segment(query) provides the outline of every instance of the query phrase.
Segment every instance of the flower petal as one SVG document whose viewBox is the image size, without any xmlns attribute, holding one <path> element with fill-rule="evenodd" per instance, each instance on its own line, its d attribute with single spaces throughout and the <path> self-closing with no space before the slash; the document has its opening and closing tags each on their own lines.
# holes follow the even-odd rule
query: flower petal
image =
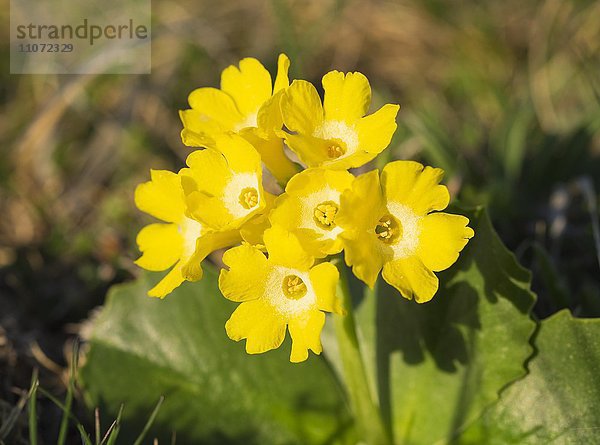
<svg viewBox="0 0 600 445">
<path fill-rule="evenodd" d="M 470 238 L 472 238 L 474 234 L 473 230 L 467 226 L 469 219 L 461 215 L 456 215 L 444 213 L 433 213 L 426 216 L 420 220 L 420 240 L 417 249 L 417 254 L 428 268 L 435 272 L 444 270 L 451 266 L 458 259 L 459 253 L 465 246 Z"/>
<path fill-rule="evenodd" d="M 209 136 L 205 134 L 196 133 L 185 128 L 183 128 L 180 134 L 183 144 L 189 147 L 214 147 L 214 140 Z"/>
<path fill-rule="evenodd" d="M 286 185 L 286 193 L 295 196 L 306 196 L 310 194 L 319 192 L 326 188 L 333 189 L 342 192 L 350 188 L 355 177 L 350 173 L 346 171 L 337 171 L 325 169 L 311 168 L 303 171 L 293 177 Z"/>
<path fill-rule="evenodd" d="M 382 194 L 378 170 L 373 170 L 359 176 L 354 180 L 351 188 L 343 192 L 340 198 L 340 208 L 336 218 L 336 223 L 347 231 L 363 232 L 368 231 L 373 231 L 379 220 L 386 211 L 386 209 Z"/>
<path fill-rule="evenodd" d="M 174 265 L 179 259 L 183 251 L 183 240 L 176 224 L 159 224 L 157 223 L 148 225 L 141 229 L 137 236 L 136 241 L 142 254 L 140 258 L 135 261 L 137 265 L 147 270 L 154 271 L 163 271 Z"/>
<path fill-rule="evenodd" d="M 331 160 L 327 155 L 328 149 L 331 145 L 340 145 L 342 142 L 327 140 L 301 133 L 297 134 L 290 134 L 282 132 L 277 132 L 278 135 L 285 138 L 285 141 L 288 146 L 298 157 L 303 163 L 309 167 L 319 167 Z M 334 168 L 333 164 L 331 168 Z"/>
<path fill-rule="evenodd" d="M 332 255 L 342 252 L 343 248 L 343 241 L 341 237 L 339 237 L 335 239 L 320 239 L 315 243 L 314 254 L 312 254 L 316 257 L 321 258 L 325 256 Z"/>
<path fill-rule="evenodd" d="M 138 185 L 135 191 L 135 204 L 140 210 L 166 222 L 178 223 L 184 216 L 185 207 L 184 202 L 180 179 L 178 175 L 172 172 L 164 170 L 151 170 L 151 181 L 143 183 Z"/>
<path fill-rule="evenodd" d="M 259 154 L 252 144 L 239 135 L 235 134 L 223 134 L 216 139 L 216 147 L 224 156 L 227 162 L 228 169 L 237 173 L 246 172 L 257 173 L 262 172 L 261 159 Z"/>
<path fill-rule="evenodd" d="M 343 121 L 352 124 L 367 113 L 371 100 L 371 90 L 368 79 L 362 74 L 358 72 L 352 72 L 345 74 L 338 71 L 331 71 L 322 78 L 322 83 L 325 91 L 324 102 L 325 120 Z"/>
<path fill-rule="evenodd" d="M 373 235 L 361 231 L 357 236 L 350 239 L 343 235 L 344 241 L 344 251 L 345 261 L 347 265 L 352 267 L 352 271 L 356 277 L 363 281 L 372 289 L 383 266 L 385 259 L 384 253 L 381 250 L 381 242 Z"/>
<path fill-rule="evenodd" d="M 290 59 L 285 54 L 281 53 L 278 58 L 278 69 L 273 89 L 273 93 L 274 95 L 281 90 L 286 88 L 289 86 L 289 82 L 288 73 L 290 65 Z"/>
<path fill-rule="evenodd" d="M 413 161 L 396 161 L 387 164 L 384 168 L 381 179 L 385 196 L 388 201 L 396 202 L 408 206 L 418 215 L 424 215 L 434 210 L 442 210 L 447 207 L 450 199 L 448 189 L 443 185 L 438 185 L 444 173 L 440 168 L 425 167 L 421 164 Z"/>
<path fill-rule="evenodd" d="M 218 197 L 211 196 L 199 191 L 194 191 L 185 196 L 185 200 L 187 207 L 187 215 L 191 218 L 201 222 L 213 230 L 224 230 L 234 227 L 230 227 L 234 218 L 225 206 L 222 200 Z"/>
<path fill-rule="evenodd" d="M 298 238 L 304 249 L 312 256 L 316 258 L 324 258 L 329 255 L 334 255 L 341 252 L 343 250 L 343 246 L 341 238 L 332 239 L 322 238 L 319 233 L 311 229 L 300 228 L 293 231 L 293 232 Z"/>
<path fill-rule="evenodd" d="M 347 170 L 351 168 L 357 168 L 361 167 L 374 159 L 378 155 L 375 153 L 371 153 L 361 150 L 357 150 L 357 151 L 345 157 L 340 158 L 329 161 L 322 164 L 321 166 L 328 169 L 337 170 Z"/>
<path fill-rule="evenodd" d="M 148 291 L 148 295 L 152 297 L 163 298 L 166 296 L 185 281 L 181 271 L 181 267 L 182 263 L 178 262 L 173 268 L 158 284 Z"/>
<path fill-rule="evenodd" d="M 203 271 L 201 265 L 202 261 L 211 253 L 217 250 L 237 244 L 242 240 L 239 232 L 235 230 L 221 232 L 211 232 L 201 235 L 196 241 L 196 246 L 194 252 L 182 268 L 182 274 L 187 281 L 197 281 L 201 279 L 203 275 Z"/>
<path fill-rule="evenodd" d="M 250 354 L 256 354 L 265 352 L 279 347 L 282 343 L 285 336 L 286 323 L 284 319 L 269 305 L 262 300 L 254 300 L 241 303 L 228 320 L 225 326 L 227 334 L 231 339 L 237 341 L 246 339 L 246 352 Z"/>
<path fill-rule="evenodd" d="M 303 248 L 298 239 L 293 233 L 279 226 L 275 225 L 265 231 L 264 236 L 265 245 L 269 254 L 269 261 L 275 264 L 307 272 L 314 262 L 314 258 L 307 253 Z"/>
<path fill-rule="evenodd" d="M 294 318 L 289 321 L 289 330 L 292 340 L 292 348 L 290 357 L 290 361 L 294 363 L 305 361 L 308 357 L 308 349 L 312 350 L 316 354 L 320 354 L 322 350 L 320 335 L 325 322 L 325 314 L 317 310 L 308 310 L 302 317 Z"/>
<path fill-rule="evenodd" d="M 317 91 L 313 85 L 309 82 L 301 80 L 294 80 L 291 85 L 286 91 L 281 101 L 281 109 L 285 126 L 291 131 L 306 135 L 312 135 L 313 131 L 323 122 L 323 108 Z"/>
<path fill-rule="evenodd" d="M 240 234 L 243 241 L 264 251 L 264 244 L 263 235 L 264 231 L 271 227 L 271 225 L 265 214 L 255 216 L 240 227 Z"/>
<path fill-rule="evenodd" d="M 395 260 L 384 265 L 382 275 L 385 281 L 394 287 L 406 298 L 410 300 L 414 298 L 416 302 L 423 303 L 431 300 L 437 291 L 439 284 L 438 279 L 434 273 L 428 268 L 423 263 L 418 256 L 412 256 L 403 259 Z"/>
<path fill-rule="evenodd" d="M 182 141 L 186 146 L 197 147 L 214 147 L 214 137 L 219 134 L 228 130 L 216 121 L 209 118 L 198 110 L 190 109 L 179 111 L 179 115 L 184 127 L 181 133 Z"/>
<path fill-rule="evenodd" d="M 316 297 L 317 306 L 320 310 L 344 315 L 345 311 L 341 304 L 340 300 L 336 294 L 336 290 L 339 279 L 339 273 L 337 268 L 329 262 L 324 262 L 312 268 L 309 273 L 310 278 Z"/>
<path fill-rule="evenodd" d="M 209 120 L 213 120 L 226 130 L 231 130 L 241 121 L 245 118 L 238 109 L 232 97 L 223 91 L 215 88 L 203 87 L 195 90 L 190 93 L 188 97 L 188 101 L 192 109 L 197 110 Z"/>
<path fill-rule="evenodd" d="M 266 138 L 262 138 L 258 133 L 256 128 L 249 128 L 241 131 L 240 134 L 249 142 L 250 142 L 259 154 L 264 164 L 277 180 L 280 184 L 284 184 L 299 171 L 299 166 L 290 160 L 285 154 L 283 140 L 273 133 Z"/>
<path fill-rule="evenodd" d="M 276 137 L 275 132 L 277 130 L 282 130 L 283 122 L 280 105 L 284 91 L 280 91 L 263 103 L 258 112 L 257 119 L 258 128 L 249 127 L 249 129 L 258 130 L 258 136 L 263 138 Z"/>
<path fill-rule="evenodd" d="M 282 227 L 289 231 L 292 231 L 300 226 L 301 223 L 302 209 L 301 201 L 297 198 L 286 193 L 278 196 L 275 202 L 275 207 L 269 214 L 269 219 L 272 225 L 277 225 Z"/>
<path fill-rule="evenodd" d="M 193 192 L 200 191 L 216 197 L 221 194 L 226 182 L 231 178 L 231 173 L 227 161 L 222 153 L 216 149 L 212 148 L 194 151 L 187 156 L 186 163 L 190 168 L 181 169 L 179 173 L 181 177 L 181 186 L 187 196 Z"/>
<path fill-rule="evenodd" d="M 368 116 L 361 118 L 356 124 L 356 130 L 358 134 L 360 147 L 367 152 L 377 154 L 381 153 L 390 143 L 393 135 L 396 130 L 397 126 L 395 119 L 399 109 L 399 105 L 386 104 L 376 112 Z"/>
<path fill-rule="evenodd" d="M 246 116 L 257 112 L 260 106 L 272 96 L 272 82 L 271 75 L 257 59 L 253 58 L 244 58 L 239 63 L 239 68 L 234 65 L 229 66 L 222 72 L 221 79 L 221 89 L 232 97 L 241 113 Z"/>
<path fill-rule="evenodd" d="M 270 267 L 264 254 L 256 248 L 246 244 L 227 250 L 223 256 L 223 261 L 229 268 L 229 270 L 222 269 L 219 278 L 219 287 L 224 296 L 230 300 L 239 302 L 253 300 L 259 298 L 263 295 L 266 281 Z"/>
</svg>

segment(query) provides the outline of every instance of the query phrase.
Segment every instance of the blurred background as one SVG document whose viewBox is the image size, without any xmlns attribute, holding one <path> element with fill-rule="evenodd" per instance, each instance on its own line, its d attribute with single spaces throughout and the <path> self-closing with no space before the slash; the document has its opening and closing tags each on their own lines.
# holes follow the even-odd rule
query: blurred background
<svg viewBox="0 0 600 445">
<path fill-rule="evenodd" d="M 567 306 L 578 316 L 600 316 L 600 241 L 598 237 L 598 194 L 600 182 L 600 2 L 575 0 L 438 1 L 288 0 L 223 2 L 191 0 L 154 0 L 153 5 L 152 75 L 9 75 L 9 26 L 0 28 L 0 258 L 0 422 L 20 396 L 18 388 L 28 388 L 33 368 L 39 368 L 42 386 L 59 395 L 63 392 L 72 339 L 86 331 L 86 319 L 101 304 L 110 285 L 135 278 L 136 232 L 151 219 L 134 208 L 133 193 L 136 184 L 148 180 L 150 168 L 180 169 L 189 150 L 180 141 L 178 110 L 187 108 L 187 93 L 200 86 L 218 86 L 221 70 L 245 56 L 257 57 L 274 74 L 278 52 L 286 52 L 292 61 L 291 78 L 305 78 L 320 86 L 320 78 L 327 70 L 362 71 L 370 80 L 374 91 L 373 110 L 387 102 L 400 103 L 399 128 L 389 150 L 392 159 L 415 159 L 447 170 L 446 181 L 458 206 L 487 205 L 501 238 L 533 274 L 533 286 L 539 297 L 534 313 L 541 319 Z M 48 406 L 40 422 L 52 431 L 61 413 Z M 8 24 L 9 0 L 0 0 L 3 23 Z"/>
</svg>

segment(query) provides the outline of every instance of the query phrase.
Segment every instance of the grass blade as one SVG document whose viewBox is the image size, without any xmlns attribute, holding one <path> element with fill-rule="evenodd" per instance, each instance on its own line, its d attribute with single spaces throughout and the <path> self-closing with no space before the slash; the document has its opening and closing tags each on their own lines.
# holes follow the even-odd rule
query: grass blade
<svg viewBox="0 0 600 445">
<path fill-rule="evenodd" d="M 28 401 L 32 396 L 37 386 L 32 384 L 28 392 L 22 395 L 17 403 L 5 420 L 4 424 L 0 426 L 0 444 L 6 438 L 11 431 L 24 408 Z M 37 370 L 33 372 L 35 377 L 37 382 Z"/>
<path fill-rule="evenodd" d="M 36 398 L 37 392 L 39 385 L 38 374 L 37 369 L 35 369 L 32 376 L 31 384 L 31 388 L 29 396 L 29 402 L 28 406 L 29 416 L 29 437 L 30 445 L 37 445 L 38 441 L 37 432 L 37 407 Z"/>
<path fill-rule="evenodd" d="M 122 416 L 124 405 L 121 405 L 119 411 L 118 415 L 116 419 L 112 424 L 108 430 L 101 442 L 100 445 L 104 445 L 106 441 L 106 445 L 114 445 L 114 444 L 119 433 L 120 428 L 120 424 Z"/>
<path fill-rule="evenodd" d="M 89 436 L 82 425 L 78 423 L 77 428 L 79 431 L 84 445 L 93 445 L 93 444 Z"/>
<path fill-rule="evenodd" d="M 136 440 L 133 445 L 141 445 L 142 441 L 152 425 L 164 400 L 164 396 L 161 396 L 150 417 L 147 422 L 142 431 Z"/>
<path fill-rule="evenodd" d="M 74 381 L 78 364 L 77 360 L 79 351 L 79 344 L 77 340 L 73 344 L 72 358 L 70 366 L 68 386 L 64 405 L 63 414 L 61 421 L 57 445 L 65 445 L 68 429 L 68 424 L 71 413 L 74 391 L 75 382 Z"/>
<path fill-rule="evenodd" d="M 100 413 L 99 408 L 96 408 L 94 412 L 95 424 L 95 445 L 99 445 L 100 443 L 100 431 L 101 427 L 100 422 Z"/>
</svg>

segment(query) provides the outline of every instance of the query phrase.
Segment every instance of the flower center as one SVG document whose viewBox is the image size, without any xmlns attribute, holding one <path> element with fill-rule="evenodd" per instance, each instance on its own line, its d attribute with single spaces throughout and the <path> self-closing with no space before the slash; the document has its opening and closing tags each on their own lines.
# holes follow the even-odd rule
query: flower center
<svg viewBox="0 0 600 445">
<path fill-rule="evenodd" d="M 258 204 L 259 199 L 257 189 L 250 187 L 242 189 L 239 196 L 239 203 L 246 209 L 250 209 L 256 207 Z"/>
<path fill-rule="evenodd" d="M 339 158 L 345 154 L 345 150 L 341 145 L 334 143 L 333 143 L 327 147 L 327 156 L 331 159 L 335 159 Z"/>
<path fill-rule="evenodd" d="M 393 215 L 387 214 L 381 218 L 375 228 L 375 233 L 379 239 L 381 241 L 387 244 L 391 244 L 397 240 L 401 236 L 403 231 L 400 223 Z"/>
<path fill-rule="evenodd" d="M 355 152 L 359 147 L 359 140 L 357 132 L 353 126 L 349 126 L 346 122 L 334 120 L 325 120 L 320 126 L 315 129 L 312 136 L 329 141 L 324 154 L 330 160 L 335 160 L 349 155 Z"/>
<path fill-rule="evenodd" d="M 287 275 L 283 280 L 282 287 L 284 295 L 288 298 L 294 300 L 298 300 L 304 296 L 307 292 L 307 288 L 305 284 L 301 278 L 296 275 Z"/>
<path fill-rule="evenodd" d="M 321 228 L 326 230 L 330 230 L 334 228 L 335 224 L 334 220 L 338 210 L 337 204 L 331 201 L 326 201 L 317 205 L 314 210 L 314 219 L 317 225 Z"/>
</svg>

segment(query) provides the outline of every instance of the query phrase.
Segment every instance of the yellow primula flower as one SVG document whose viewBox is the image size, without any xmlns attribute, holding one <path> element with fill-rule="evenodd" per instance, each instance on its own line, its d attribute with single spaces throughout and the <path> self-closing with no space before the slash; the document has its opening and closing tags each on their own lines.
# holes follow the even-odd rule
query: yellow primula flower
<svg viewBox="0 0 600 445">
<path fill-rule="evenodd" d="M 285 139 L 287 144 L 308 167 L 324 167 L 332 169 L 345 169 L 361 166 L 373 159 L 388 146 L 397 127 L 395 119 L 399 109 L 398 105 L 386 104 L 376 112 L 365 117 L 371 102 L 371 90 L 367 78 L 359 72 L 345 74 L 337 71 L 331 71 L 323 77 L 322 82 L 325 93 L 323 105 L 314 86 L 307 81 L 295 80 L 282 96 L 281 107 L 284 125 L 294 134 L 279 132 Z"/>
<path fill-rule="evenodd" d="M 135 191 L 135 203 L 139 209 L 165 222 L 147 225 L 139 233 L 136 240 L 142 255 L 135 263 L 146 270 L 155 271 L 163 271 L 174 266 L 168 274 L 154 287 L 147 293 L 151 296 L 163 298 L 181 284 L 184 280 L 195 281 L 202 277 L 201 261 L 212 251 L 235 244 L 240 238 L 239 234 L 231 231 L 215 234 L 200 222 L 186 217 L 184 198 L 180 177 L 171 171 L 151 170 L 151 181 L 140 184 Z"/>
<path fill-rule="evenodd" d="M 288 73 L 290 62 L 286 54 L 280 54 L 278 61 L 278 70 L 274 85 L 269 73 L 259 61 L 253 58 L 246 58 L 241 60 L 238 67 L 231 65 L 221 73 L 221 89 L 211 88 L 199 88 L 190 93 L 188 100 L 191 109 L 180 111 L 180 116 L 184 126 L 181 136 L 184 144 L 194 147 L 214 147 L 216 138 L 225 133 L 238 133 L 253 144 L 260 154 L 264 163 L 280 182 L 286 182 L 297 170 L 296 165 L 285 156 L 282 139 L 274 132 L 282 128 L 280 105 L 281 94 L 289 85 Z"/>
<path fill-rule="evenodd" d="M 236 341 L 246 339 L 246 351 L 251 354 L 262 353 L 279 347 L 283 342 L 287 326 L 292 339 L 291 362 L 300 362 L 307 359 L 309 349 L 318 355 L 322 350 L 320 336 L 325 320 L 325 312 L 344 313 L 335 292 L 339 274 L 335 266 L 326 262 L 314 266 L 314 258 L 306 253 L 295 235 L 275 225 L 264 233 L 264 239 L 269 258 L 257 248 L 246 244 L 230 249 L 224 254 L 223 261 L 230 270 L 222 270 L 219 279 L 219 286 L 224 296 L 230 300 L 241 303 L 226 323 L 226 330 L 229 337 Z"/>
<path fill-rule="evenodd" d="M 342 195 L 338 224 L 344 228 L 343 233 L 346 263 L 351 266 L 354 274 L 372 288 L 381 269 L 385 281 L 399 290 L 404 297 L 421 303 L 429 301 L 438 290 L 438 279 L 434 273 L 448 268 L 458 259 L 459 253 L 475 233 L 467 225 L 469 221 L 465 216 L 436 212 L 446 208 L 449 202 L 449 194 L 447 188 L 439 183 L 443 175 L 442 169 L 427 167 L 413 161 L 396 161 L 386 165 L 380 178 L 377 170 L 359 176 L 353 183 L 353 187 Z"/>
<path fill-rule="evenodd" d="M 180 171 L 188 216 L 205 224 L 213 230 L 222 231 L 230 229 L 238 229 L 247 221 L 265 211 L 267 204 L 267 194 L 262 187 L 262 175 L 261 158 L 251 144 L 237 134 L 220 135 L 216 140 L 215 147 L 196 151 L 190 154 L 186 161 L 189 168 L 185 168 Z"/>
<path fill-rule="evenodd" d="M 340 194 L 351 186 L 354 176 L 346 171 L 336 171 L 316 168 L 306 170 L 293 177 L 288 183 L 284 193 L 277 198 L 274 210 L 270 213 L 269 218 L 273 224 L 279 225 L 294 233 L 308 252 L 312 255 L 319 258 L 338 253 L 342 250 L 341 229 L 336 223 L 336 218 L 340 205 Z"/>
</svg>

